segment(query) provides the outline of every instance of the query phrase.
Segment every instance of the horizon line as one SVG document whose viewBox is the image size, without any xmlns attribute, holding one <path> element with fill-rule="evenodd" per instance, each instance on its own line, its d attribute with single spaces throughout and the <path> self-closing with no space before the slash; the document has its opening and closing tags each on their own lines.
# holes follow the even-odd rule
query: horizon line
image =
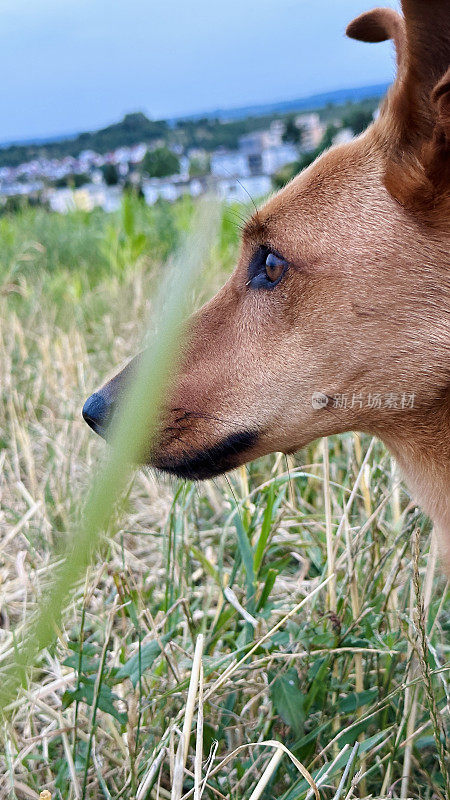
<svg viewBox="0 0 450 800">
<path fill-rule="evenodd" d="M 88 130 L 67 131 L 44 135 L 10 139 L 0 141 L 0 149 L 5 149 L 16 146 L 21 147 L 50 144 L 58 141 L 75 139 L 85 133 L 93 134 L 119 122 L 129 115 L 136 113 L 143 113 L 149 120 L 157 122 L 164 121 L 170 123 L 174 123 L 178 121 L 189 120 L 224 115 L 228 113 L 235 114 L 242 112 L 299 102 L 313 101 L 329 94 L 367 90 L 386 90 L 393 81 L 386 80 L 373 84 L 353 85 L 343 86 L 327 89 L 304 95 L 252 103 L 246 103 L 233 106 L 218 107 L 164 117 L 151 117 L 141 109 L 123 112 L 121 117 L 110 122 Z"/>
</svg>

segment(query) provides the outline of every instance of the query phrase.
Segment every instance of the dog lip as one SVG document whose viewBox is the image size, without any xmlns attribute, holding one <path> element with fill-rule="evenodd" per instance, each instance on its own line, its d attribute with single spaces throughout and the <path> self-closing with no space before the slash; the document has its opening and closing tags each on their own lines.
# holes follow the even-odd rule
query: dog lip
<svg viewBox="0 0 450 800">
<path fill-rule="evenodd" d="M 84 419 L 93 431 L 104 439 L 106 440 L 106 433 L 104 429 L 93 420 L 86 416 L 87 415 L 82 415 Z"/>
<path fill-rule="evenodd" d="M 242 464 L 240 456 L 255 445 L 259 436 L 259 432 L 254 430 L 244 430 L 229 435 L 210 447 L 203 450 L 185 452 L 180 458 L 174 457 L 156 457 L 152 459 L 151 465 L 158 469 L 184 479 L 197 480 L 203 480 L 215 477 Z"/>
</svg>

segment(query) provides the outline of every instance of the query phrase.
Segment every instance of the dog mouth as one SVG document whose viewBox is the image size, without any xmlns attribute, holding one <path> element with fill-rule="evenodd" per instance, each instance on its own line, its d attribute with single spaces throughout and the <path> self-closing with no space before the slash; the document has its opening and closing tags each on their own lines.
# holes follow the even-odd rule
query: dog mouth
<svg viewBox="0 0 450 800">
<path fill-rule="evenodd" d="M 162 453 L 150 459 L 150 464 L 157 469 L 184 479 L 195 480 L 203 480 L 215 477 L 239 466 L 249 458 L 242 459 L 242 455 L 252 449 L 258 441 L 259 433 L 254 430 L 245 430 L 228 435 L 212 446 L 201 450 L 186 451 L 180 456 L 169 456 Z"/>
<path fill-rule="evenodd" d="M 202 480 L 215 477 L 239 466 L 250 458 L 250 453 L 259 439 L 260 431 L 253 429 L 244 429 L 227 435 L 211 446 L 200 449 L 185 447 L 179 454 L 171 454 L 170 450 L 174 443 L 173 428 L 166 442 L 157 444 L 154 452 L 150 451 L 140 462 L 142 466 L 146 463 L 152 467 L 183 479 Z M 84 419 L 94 432 L 108 441 L 114 406 L 102 392 L 97 392 L 88 398 L 83 407 L 82 414 Z M 177 422 L 192 418 L 202 418 L 207 416 L 184 411 L 182 416 Z M 223 422 L 218 418 L 213 419 L 218 422 Z"/>
</svg>

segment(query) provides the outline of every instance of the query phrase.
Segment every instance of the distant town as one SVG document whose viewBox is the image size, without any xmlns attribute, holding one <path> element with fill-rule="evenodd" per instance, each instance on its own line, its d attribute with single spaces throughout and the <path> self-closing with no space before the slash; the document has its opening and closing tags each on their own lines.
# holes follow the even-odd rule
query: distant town
<svg viewBox="0 0 450 800">
<path fill-rule="evenodd" d="M 160 200 L 172 202 L 184 195 L 196 197 L 208 192 L 227 202 L 247 202 L 249 197 L 259 198 L 282 185 L 329 145 L 349 141 L 369 124 L 377 110 L 380 97 L 374 97 L 338 105 L 328 104 L 322 109 L 299 113 L 274 113 L 237 120 L 205 119 L 181 121 L 177 123 L 153 122 L 142 114 L 127 115 L 122 122 L 92 134 L 82 134 L 72 140 L 31 145 L 16 145 L 0 149 L 0 213 L 17 210 L 26 205 L 44 205 L 50 210 L 63 214 L 76 210 L 90 211 L 98 207 L 109 213 L 119 209 L 124 191 L 137 192 L 149 206 Z"/>
</svg>

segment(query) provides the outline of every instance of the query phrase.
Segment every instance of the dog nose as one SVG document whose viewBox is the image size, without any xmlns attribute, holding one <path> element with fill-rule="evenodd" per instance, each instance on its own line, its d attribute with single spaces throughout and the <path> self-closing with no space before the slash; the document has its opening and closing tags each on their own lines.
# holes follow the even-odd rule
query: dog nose
<svg viewBox="0 0 450 800">
<path fill-rule="evenodd" d="M 82 410 L 82 416 L 89 426 L 99 435 L 105 437 L 106 430 L 106 426 L 110 416 L 110 406 L 101 393 L 96 392 L 87 399 Z"/>
</svg>

